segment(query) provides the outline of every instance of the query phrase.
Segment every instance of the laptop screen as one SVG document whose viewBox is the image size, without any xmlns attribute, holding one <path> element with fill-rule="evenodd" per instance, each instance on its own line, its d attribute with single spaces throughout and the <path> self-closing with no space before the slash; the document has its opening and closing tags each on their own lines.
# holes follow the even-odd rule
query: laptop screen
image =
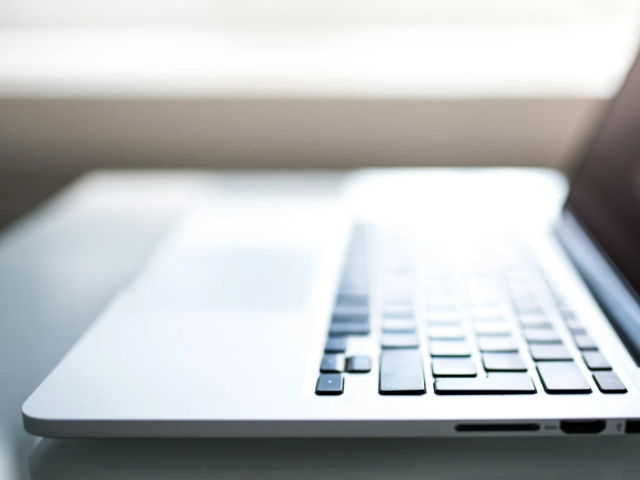
<svg viewBox="0 0 640 480">
<path fill-rule="evenodd" d="M 573 180 L 568 200 L 569 207 L 635 290 L 640 294 L 640 59 L 636 61 L 628 75 L 627 79 L 600 126 L 594 133 L 579 170 Z"/>
</svg>

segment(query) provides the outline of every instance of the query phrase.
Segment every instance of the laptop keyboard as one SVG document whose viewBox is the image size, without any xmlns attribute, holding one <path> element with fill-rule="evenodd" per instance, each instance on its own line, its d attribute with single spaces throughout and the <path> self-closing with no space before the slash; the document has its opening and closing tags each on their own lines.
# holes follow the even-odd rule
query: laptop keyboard
<svg viewBox="0 0 640 480">
<path fill-rule="evenodd" d="M 379 362 L 378 394 L 383 395 L 477 395 L 538 394 L 532 378 L 538 377 L 546 394 L 588 394 L 593 392 L 584 372 L 590 372 L 598 389 L 605 394 L 626 393 L 626 388 L 579 319 L 536 262 L 533 253 L 514 238 L 465 242 L 447 250 L 447 239 L 416 246 L 404 232 L 357 224 L 353 229 L 345 259 L 315 391 L 319 395 L 340 395 L 349 389 L 349 376 L 371 374 L 373 362 Z M 372 337 L 379 339 L 379 358 L 371 358 L 349 348 L 352 336 Z M 431 369 L 427 378 L 433 378 L 433 385 L 426 384 L 424 367 Z M 414 250 L 419 247 L 420 255 L 414 255 Z M 567 347 L 572 342 L 576 349 Z"/>
</svg>

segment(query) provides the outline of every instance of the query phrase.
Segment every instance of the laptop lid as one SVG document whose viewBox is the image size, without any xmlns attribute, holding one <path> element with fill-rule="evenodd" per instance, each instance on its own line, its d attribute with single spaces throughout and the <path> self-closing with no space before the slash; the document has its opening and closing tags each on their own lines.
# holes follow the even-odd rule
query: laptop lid
<svg viewBox="0 0 640 480">
<path fill-rule="evenodd" d="M 622 87 L 588 143 L 572 179 L 570 191 L 558 230 L 560 239 L 640 367 L 640 254 L 640 55 L 630 70 Z"/>
</svg>

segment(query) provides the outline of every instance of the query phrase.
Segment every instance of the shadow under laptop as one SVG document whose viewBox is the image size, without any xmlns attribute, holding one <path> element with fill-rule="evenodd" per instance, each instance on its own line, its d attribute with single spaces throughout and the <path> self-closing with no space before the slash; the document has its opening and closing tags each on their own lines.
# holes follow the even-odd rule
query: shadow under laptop
<svg viewBox="0 0 640 480">
<path fill-rule="evenodd" d="M 29 466 L 32 480 L 126 479 L 145 480 L 168 478 L 185 480 L 210 478 L 241 479 L 322 479 L 327 478 L 397 479 L 532 480 L 536 479 L 589 480 L 594 479 L 640 480 L 640 438 L 507 438 L 431 439 L 271 439 L 165 440 L 42 440 L 30 457 Z"/>
</svg>

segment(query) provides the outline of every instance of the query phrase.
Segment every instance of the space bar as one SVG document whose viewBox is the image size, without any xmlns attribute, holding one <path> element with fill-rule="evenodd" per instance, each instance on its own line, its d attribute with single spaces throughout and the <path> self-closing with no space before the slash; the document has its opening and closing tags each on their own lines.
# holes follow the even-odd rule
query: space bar
<svg viewBox="0 0 640 480">
<path fill-rule="evenodd" d="M 526 374 L 504 373 L 506 374 L 491 374 L 486 377 L 480 378 L 440 378 L 435 381 L 435 390 L 436 394 L 447 395 L 456 395 L 497 394 L 501 395 L 508 394 L 531 394 L 536 393 L 536 389 L 530 377 Z"/>
</svg>

